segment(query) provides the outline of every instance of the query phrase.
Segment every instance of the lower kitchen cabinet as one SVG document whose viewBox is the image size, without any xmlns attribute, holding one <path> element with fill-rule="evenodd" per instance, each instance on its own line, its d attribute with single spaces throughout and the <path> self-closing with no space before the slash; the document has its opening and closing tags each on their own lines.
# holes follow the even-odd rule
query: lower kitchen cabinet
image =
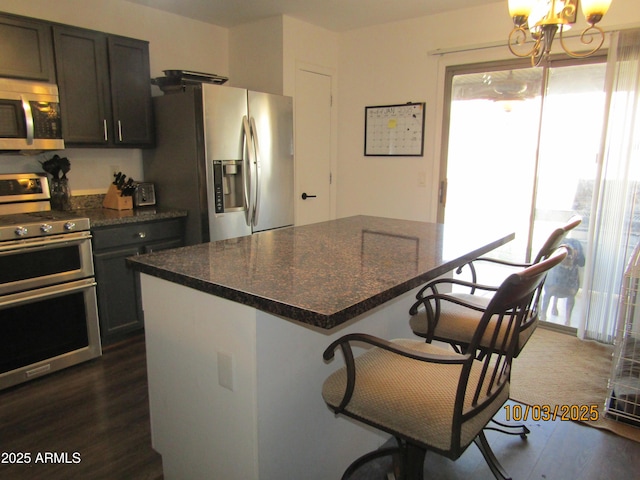
<svg viewBox="0 0 640 480">
<path fill-rule="evenodd" d="M 145 253 L 184 246 L 184 233 L 183 218 L 173 218 L 168 220 L 103 227 L 93 229 L 93 255 L 97 290 L 101 337 L 103 346 L 124 338 L 131 333 L 143 329 L 144 324 L 138 276 L 126 263 L 126 258 Z"/>
</svg>

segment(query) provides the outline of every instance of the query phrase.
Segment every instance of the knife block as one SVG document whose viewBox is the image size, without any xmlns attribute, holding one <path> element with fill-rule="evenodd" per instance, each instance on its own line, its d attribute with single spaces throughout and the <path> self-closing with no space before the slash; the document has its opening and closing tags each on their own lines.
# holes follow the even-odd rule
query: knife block
<svg viewBox="0 0 640 480">
<path fill-rule="evenodd" d="M 121 210 L 126 210 L 133 209 L 133 200 L 131 196 L 121 196 L 121 193 L 114 184 L 110 184 L 108 191 L 103 201 L 103 207 L 108 209 Z"/>
</svg>

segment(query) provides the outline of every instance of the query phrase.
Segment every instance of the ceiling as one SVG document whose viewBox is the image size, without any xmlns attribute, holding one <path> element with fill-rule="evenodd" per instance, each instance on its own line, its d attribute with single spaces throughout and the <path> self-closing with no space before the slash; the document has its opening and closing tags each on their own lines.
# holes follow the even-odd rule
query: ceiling
<svg viewBox="0 0 640 480">
<path fill-rule="evenodd" d="M 286 15 L 332 31 L 339 32 L 380 24 L 493 3 L 499 0 L 125 0 L 127 1 L 224 27 L 231 27 L 278 15 Z"/>
</svg>

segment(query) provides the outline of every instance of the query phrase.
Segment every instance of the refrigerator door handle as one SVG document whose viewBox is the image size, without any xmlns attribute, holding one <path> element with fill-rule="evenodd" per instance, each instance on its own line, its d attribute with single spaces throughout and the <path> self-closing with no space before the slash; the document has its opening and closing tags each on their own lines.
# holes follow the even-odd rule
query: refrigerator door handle
<svg viewBox="0 0 640 480">
<path fill-rule="evenodd" d="M 243 198 L 245 210 L 245 218 L 247 226 L 251 226 L 253 208 L 252 201 L 252 188 L 251 167 L 253 163 L 253 143 L 251 139 L 251 133 L 249 123 L 247 116 L 243 116 L 243 121 L 244 143 L 242 165 L 243 189 Z"/>
<path fill-rule="evenodd" d="M 260 197 L 261 190 L 260 187 L 261 162 L 257 129 L 254 118 L 252 116 L 250 120 L 253 143 L 255 150 L 255 193 L 254 212 L 252 218 L 252 223 L 254 226 L 258 224 L 259 215 Z"/>
</svg>

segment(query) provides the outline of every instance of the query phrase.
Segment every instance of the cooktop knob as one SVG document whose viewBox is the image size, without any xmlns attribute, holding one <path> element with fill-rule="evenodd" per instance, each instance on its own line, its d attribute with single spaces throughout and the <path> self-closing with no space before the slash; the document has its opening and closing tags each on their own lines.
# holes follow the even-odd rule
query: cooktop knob
<svg viewBox="0 0 640 480">
<path fill-rule="evenodd" d="M 64 224 L 64 228 L 66 231 L 70 231 L 74 229 L 76 225 L 74 222 L 69 221 Z"/>
<path fill-rule="evenodd" d="M 52 229 L 53 227 L 49 224 L 42 224 L 40 227 L 41 232 L 44 233 L 49 233 Z"/>
<path fill-rule="evenodd" d="M 28 231 L 26 227 L 17 226 L 14 231 L 15 235 L 19 236 L 23 236 L 27 235 Z"/>
</svg>

